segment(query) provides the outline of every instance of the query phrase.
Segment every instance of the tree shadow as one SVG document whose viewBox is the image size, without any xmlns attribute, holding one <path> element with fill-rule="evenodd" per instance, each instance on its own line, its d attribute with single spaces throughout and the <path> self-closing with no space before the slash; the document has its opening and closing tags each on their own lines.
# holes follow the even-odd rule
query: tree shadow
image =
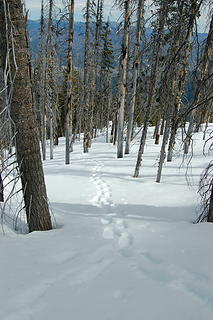
<svg viewBox="0 0 213 320">
<path fill-rule="evenodd" d="M 172 207 L 161 207 L 144 205 L 126 204 L 117 204 L 113 207 L 106 206 L 98 207 L 88 204 L 80 204 L 60 203 L 56 203 L 51 203 L 52 209 L 54 213 L 70 215 L 75 215 L 85 217 L 101 217 L 108 214 L 118 218 L 128 219 L 135 220 L 146 220 L 160 222 L 193 222 L 195 219 L 195 215 L 196 215 L 194 206 Z"/>
</svg>

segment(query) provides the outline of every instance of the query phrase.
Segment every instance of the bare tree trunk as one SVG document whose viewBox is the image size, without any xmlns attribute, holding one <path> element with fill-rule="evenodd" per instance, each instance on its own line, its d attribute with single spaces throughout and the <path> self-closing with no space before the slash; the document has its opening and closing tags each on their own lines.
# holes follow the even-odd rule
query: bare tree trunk
<svg viewBox="0 0 213 320">
<path fill-rule="evenodd" d="M 90 138 L 90 129 L 89 110 L 90 106 L 89 101 L 89 54 L 89 38 L 90 18 L 90 7 L 91 5 L 90 0 L 87 0 L 86 9 L 86 25 L 85 38 L 84 59 L 84 101 L 85 105 L 84 109 L 84 136 L 83 145 L 84 153 L 87 153 L 89 148 Z"/>
<path fill-rule="evenodd" d="M 206 135 L 209 122 L 209 120 L 210 116 L 208 116 L 206 121 L 204 130 L 203 135 L 203 139 L 205 142 L 206 138 Z"/>
<path fill-rule="evenodd" d="M 113 141 L 113 145 L 116 145 L 117 138 L 118 124 L 117 117 L 118 119 L 118 114 L 116 111 L 115 116 L 115 121 L 114 132 Z"/>
<path fill-rule="evenodd" d="M 163 117 L 160 129 L 160 135 L 163 135 L 164 131 L 165 123 L 165 115 L 163 115 Z"/>
<path fill-rule="evenodd" d="M 190 16 L 188 24 L 188 28 L 185 39 L 185 43 L 183 51 L 183 55 L 181 63 L 182 65 L 178 73 L 178 82 L 177 80 L 178 85 L 177 90 L 173 116 L 171 134 L 169 143 L 167 161 L 170 162 L 172 161 L 173 153 L 175 142 L 176 133 L 178 128 L 178 113 L 180 108 L 181 102 L 182 97 L 184 92 L 184 86 L 187 70 L 191 46 L 191 41 L 193 30 L 194 25 L 197 14 L 199 10 L 199 7 L 197 3 L 197 0 L 193 0 L 192 2 L 191 0 Z"/>
<path fill-rule="evenodd" d="M 191 117 L 188 128 L 186 134 L 186 136 L 184 140 L 184 154 L 188 154 L 191 141 L 193 131 L 194 123 L 192 116 Z"/>
<path fill-rule="evenodd" d="M 206 42 L 202 60 L 201 68 L 201 72 L 199 81 L 199 85 L 196 92 L 195 97 L 195 101 L 199 101 L 202 97 L 203 96 L 205 96 L 205 78 L 209 76 L 207 75 L 212 72 L 212 66 L 209 62 L 211 55 L 213 61 L 213 16 L 212 14 L 210 25 L 208 36 Z M 184 143 L 184 153 L 187 154 L 189 149 L 190 143 L 192 139 L 193 130 L 195 124 L 195 131 L 198 131 L 201 123 L 199 120 L 196 125 L 195 119 L 196 117 L 196 110 L 192 111 L 190 117 L 191 117 L 190 122 Z M 208 103 L 205 107 L 207 111 L 208 107 L 207 109 Z M 198 112 L 199 113 L 200 109 Z"/>
<path fill-rule="evenodd" d="M 130 152 L 130 145 L 132 137 L 133 126 L 134 118 L 134 113 L 136 101 L 136 93 L 138 80 L 138 76 L 140 68 L 140 45 L 142 29 L 142 23 L 144 11 L 144 6 L 145 0 L 138 0 L 137 19 L 136 35 L 136 39 L 134 57 L 133 76 L 132 85 L 133 89 L 132 90 L 132 94 L 129 109 L 128 119 L 127 134 L 125 150 L 125 154 L 129 154 Z"/>
<path fill-rule="evenodd" d="M 1 176 L 1 172 L 0 175 L 0 202 L 4 202 L 4 190 L 3 181 Z"/>
<path fill-rule="evenodd" d="M 152 107 L 153 97 L 155 93 L 155 89 L 157 84 L 157 73 L 159 66 L 159 62 L 161 52 L 163 36 L 163 32 L 165 25 L 166 17 L 168 12 L 167 5 L 167 1 L 163 1 L 165 2 L 161 2 L 161 5 L 159 15 L 158 31 L 157 35 L 152 64 L 151 70 L 150 81 L 148 91 L 148 95 L 146 107 L 146 112 L 144 121 L 144 125 L 141 138 L 138 154 L 135 170 L 134 175 L 134 177 L 138 177 L 142 160 L 142 153 L 143 155 L 146 139 L 147 133 Z"/>
<path fill-rule="evenodd" d="M 130 0 L 125 0 L 124 4 L 125 8 L 124 32 L 122 47 L 122 50 L 120 64 L 120 73 L 119 94 L 119 100 L 118 121 L 118 131 L 117 154 L 117 158 L 123 158 L 123 140 L 124 118 L 125 101 L 126 97 L 126 91 L 127 69 L 128 49 L 129 37 L 130 17 L 131 13 L 130 4 Z"/>
<path fill-rule="evenodd" d="M 41 122 L 41 127 L 42 125 L 41 132 L 41 138 L 42 150 L 43 160 L 46 160 L 46 141 L 47 137 L 46 128 L 46 103 L 45 82 L 45 73 L 46 65 L 45 44 L 45 32 L 44 11 L 44 1 L 42 0 L 41 7 L 41 18 L 40 25 L 41 45 L 41 54 L 40 58 L 41 68 L 41 73 L 40 90 L 41 88 L 40 96 L 40 100 Z"/>
<path fill-rule="evenodd" d="M 102 18 L 103 0 L 97 0 L 95 16 L 95 31 L 93 47 L 92 54 L 92 58 L 91 79 L 91 85 L 90 104 L 90 108 L 91 108 L 88 121 L 90 126 L 89 128 L 90 132 L 90 136 L 91 138 L 93 134 L 94 116 L 95 105 L 96 103 L 97 82 L 98 67 L 99 49 L 100 32 L 102 23 Z M 91 139 L 90 137 L 89 145 L 90 147 L 91 145 Z"/>
<path fill-rule="evenodd" d="M 160 117 L 160 113 L 158 113 L 157 117 L 156 124 L 153 136 L 153 139 L 155 139 L 155 144 L 159 144 L 160 140 L 160 125 L 161 121 Z"/>
<path fill-rule="evenodd" d="M 155 139 L 156 138 L 156 134 L 159 133 L 160 123 L 160 115 L 158 111 L 156 119 L 156 123 L 153 135 L 153 139 Z"/>
<path fill-rule="evenodd" d="M 51 110 L 49 118 L 50 132 L 50 160 L 54 159 L 53 158 L 54 141 L 54 134 L 53 121 L 53 117 L 52 110 Z"/>
<path fill-rule="evenodd" d="M 210 199 L 208 214 L 207 219 L 208 222 L 213 222 L 213 182 L 212 185 Z"/>
<path fill-rule="evenodd" d="M 171 114 L 170 116 L 169 111 L 170 107 L 166 109 L 168 110 L 166 118 L 164 131 L 162 144 L 160 154 L 160 156 L 158 168 L 156 182 L 159 183 L 160 183 L 162 171 L 164 160 L 165 162 L 166 154 L 166 146 L 168 142 L 170 129 L 171 118 Z"/>
<path fill-rule="evenodd" d="M 10 43 L 11 53 L 9 62 L 12 74 L 16 77 L 14 83 L 8 83 L 9 86 L 13 86 L 13 93 L 11 109 L 11 116 L 14 122 L 16 130 L 16 147 L 17 159 L 21 176 L 22 185 L 24 192 L 24 197 L 27 219 L 30 232 L 37 230 L 48 230 L 52 228 L 51 219 L 48 206 L 46 190 L 40 152 L 38 130 L 35 115 L 33 108 L 31 75 L 29 55 L 29 50 L 26 33 L 26 20 L 23 14 L 22 0 L 8 0 L 6 1 L 0 1 L 0 25 L 1 31 L 5 35 L 5 41 L 8 40 L 6 32 L 6 24 L 9 23 L 13 28 L 13 34 L 15 37 L 15 41 L 10 39 Z M 4 67 L 6 67 L 7 52 L 2 52 L 5 63 Z"/>
<path fill-rule="evenodd" d="M 48 23 L 47 38 L 47 42 L 46 57 L 47 61 L 46 78 L 46 83 L 49 83 L 46 87 L 46 91 L 48 91 L 48 100 L 47 98 L 48 111 L 47 111 L 49 123 L 50 146 L 50 157 L 51 161 L 53 159 L 54 139 L 54 133 L 53 122 L 54 124 L 53 117 L 53 88 L 52 84 L 53 68 L 53 51 L 52 34 L 53 14 L 53 0 L 49 0 L 49 6 Z"/>
<path fill-rule="evenodd" d="M 112 101 L 112 97 L 111 82 L 111 78 L 108 78 L 108 89 L 106 103 L 107 107 L 106 122 L 106 143 L 110 142 L 109 141 L 109 124 L 110 116 L 110 112 Z"/>
<path fill-rule="evenodd" d="M 155 143 L 157 146 L 160 142 L 160 135 L 161 134 L 157 133 L 155 139 Z"/>
<path fill-rule="evenodd" d="M 113 117 L 112 124 L 110 136 L 110 143 L 113 143 L 114 130 L 115 126 L 114 115 Z"/>
<path fill-rule="evenodd" d="M 67 75 L 67 92 L 66 113 L 66 117 L 65 138 L 66 139 L 65 146 L 66 144 L 65 153 L 65 164 L 70 164 L 70 144 L 72 144 L 72 140 L 71 142 L 72 136 L 72 71 L 72 67 L 73 53 L 72 54 L 73 46 L 74 22 L 74 0 L 69 0 L 69 5 L 68 3 L 69 11 L 69 29 L 68 50 L 68 54 Z"/>
<path fill-rule="evenodd" d="M 78 109 L 76 111 L 76 138 L 78 133 L 78 140 L 80 141 L 82 130 L 82 126 L 83 108 L 83 101 L 84 95 L 82 94 L 83 88 L 82 82 L 80 69 L 78 67 L 78 73 L 79 73 L 77 89 L 78 99 Z"/>
</svg>

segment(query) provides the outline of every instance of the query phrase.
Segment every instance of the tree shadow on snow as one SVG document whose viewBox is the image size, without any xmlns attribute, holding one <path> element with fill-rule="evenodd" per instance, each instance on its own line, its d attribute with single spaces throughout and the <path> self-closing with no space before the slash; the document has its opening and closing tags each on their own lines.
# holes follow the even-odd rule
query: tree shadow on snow
<svg viewBox="0 0 213 320">
<path fill-rule="evenodd" d="M 163 222 L 193 222 L 196 217 L 196 211 L 194 206 L 176 207 L 160 207 L 144 205 L 124 204 L 117 204 L 113 207 L 106 205 L 101 207 L 97 207 L 92 205 L 86 204 L 55 203 L 51 203 L 52 209 L 54 213 L 58 214 L 75 215 L 85 217 L 95 217 L 100 218 L 105 215 L 111 215 L 114 217 L 126 219 L 137 220 L 147 220 Z"/>
</svg>

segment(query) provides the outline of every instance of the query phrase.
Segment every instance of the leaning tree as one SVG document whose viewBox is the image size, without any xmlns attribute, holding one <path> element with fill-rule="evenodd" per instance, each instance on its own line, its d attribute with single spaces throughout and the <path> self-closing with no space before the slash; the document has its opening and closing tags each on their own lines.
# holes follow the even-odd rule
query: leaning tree
<svg viewBox="0 0 213 320">
<path fill-rule="evenodd" d="M 50 230 L 52 227 L 51 219 L 48 206 L 46 190 L 42 165 L 37 124 L 35 114 L 33 107 L 33 100 L 30 61 L 27 32 L 26 29 L 26 18 L 24 13 L 22 0 L 0 0 L 0 47 L 1 65 L 5 75 L 10 74 L 6 84 L 7 88 L 11 88 L 12 96 L 9 104 L 11 120 L 14 125 L 15 144 L 18 167 L 20 173 L 24 198 L 27 220 L 30 232 L 37 230 Z"/>
</svg>

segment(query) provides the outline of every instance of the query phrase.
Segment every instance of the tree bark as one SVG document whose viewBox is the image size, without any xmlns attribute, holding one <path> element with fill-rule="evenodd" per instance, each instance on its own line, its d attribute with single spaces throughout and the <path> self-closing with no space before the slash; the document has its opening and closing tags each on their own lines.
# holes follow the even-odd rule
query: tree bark
<svg viewBox="0 0 213 320">
<path fill-rule="evenodd" d="M 0 1 L 0 30 L 6 35 L 5 40 L 7 42 L 6 27 L 6 19 L 13 27 L 13 33 L 14 41 L 10 41 L 10 46 L 15 50 L 11 50 L 10 63 L 11 72 L 15 77 L 14 83 L 8 83 L 9 86 L 13 86 L 13 92 L 11 108 L 11 116 L 16 128 L 16 151 L 18 164 L 21 177 L 27 220 L 30 232 L 37 230 L 50 230 L 52 227 L 49 210 L 43 171 L 40 152 L 39 138 L 37 124 L 35 114 L 33 109 L 32 90 L 31 75 L 29 55 L 29 50 L 26 33 L 26 20 L 23 13 L 22 0 L 8 0 L 6 1 Z M 2 53 L 6 61 L 7 51 Z"/>
<path fill-rule="evenodd" d="M 86 9 L 86 26 L 85 37 L 84 58 L 84 104 L 85 102 L 84 111 L 84 134 L 83 145 L 84 153 L 88 153 L 90 141 L 90 129 L 89 110 L 90 106 L 89 101 L 89 41 L 90 21 L 90 11 L 91 1 L 87 0 Z"/>
<path fill-rule="evenodd" d="M 184 92 L 184 86 L 189 60 L 191 46 L 191 42 L 195 20 L 199 10 L 199 6 L 197 2 L 197 0 L 192 0 L 191 2 L 190 11 L 189 9 L 190 14 L 186 36 L 184 40 L 185 46 L 184 44 L 181 65 L 181 67 L 178 72 L 178 82 L 177 80 L 178 85 L 176 89 L 177 90 L 174 108 L 174 112 L 172 122 L 171 134 L 169 144 L 168 150 L 167 161 L 170 162 L 172 161 L 173 153 L 175 142 L 176 133 L 178 128 L 179 123 L 178 119 L 178 115 L 181 104 L 182 97 Z M 180 31 L 182 26 L 180 24 Z"/>
<path fill-rule="evenodd" d="M 130 0 L 125 0 L 124 4 L 125 10 L 124 31 L 121 56 L 120 65 L 120 73 L 119 94 L 119 102 L 118 119 L 117 148 L 117 158 L 123 158 L 123 141 L 124 119 L 124 111 L 125 107 L 126 91 L 127 70 L 128 48 L 129 38 L 130 16 L 131 12 L 130 7 Z"/>
<path fill-rule="evenodd" d="M 210 199 L 208 214 L 207 219 L 208 222 L 213 222 L 213 183 L 211 183 L 212 185 Z"/>
<path fill-rule="evenodd" d="M 157 83 L 159 65 L 160 61 L 160 56 L 162 48 L 163 34 L 164 29 L 168 12 L 167 1 L 161 1 L 161 4 L 159 12 L 159 16 L 158 29 L 155 42 L 154 52 L 152 60 L 150 79 L 148 90 L 148 94 L 146 106 L 146 112 L 144 121 L 144 125 L 140 142 L 140 144 L 134 173 L 134 177 L 138 177 L 139 176 L 140 168 L 142 160 L 142 157 L 144 150 L 149 122 L 152 109 L 152 105 L 154 94 L 155 96 L 155 91 Z"/>
<path fill-rule="evenodd" d="M 66 144 L 65 153 L 65 164 L 70 164 L 70 144 L 72 144 L 72 140 L 71 142 L 72 136 L 72 69 L 73 71 L 72 65 L 73 51 L 72 53 L 73 47 L 74 23 L 74 0 L 70 0 L 68 5 L 69 9 L 69 29 L 68 50 L 68 54 L 67 75 L 67 97 L 66 114 L 66 118 L 65 137 L 66 141 L 65 146 Z"/>
<path fill-rule="evenodd" d="M 135 51 L 134 56 L 133 77 L 132 85 L 133 89 L 132 90 L 132 94 L 129 109 L 128 121 L 127 130 L 127 134 L 125 150 L 125 154 L 129 154 L 130 152 L 130 145 L 132 137 L 133 126 L 134 118 L 134 113 L 136 101 L 136 93 L 138 80 L 138 76 L 140 68 L 140 45 L 142 29 L 142 23 L 144 11 L 144 8 L 145 0 L 138 0 L 137 19 L 136 36 Z"/>
<path fill-rule="evenodd" d="M 41 42 L 40 63 L 41 67 L 40 82 L 40 98 L 39 105 L 40 103 L 41 121 L 41 134 L 42 152 L 43 160 L 46 160 L 46 148 L 47 130 L 46 107 L 46 102 L 45 83 L 46 85 L 45 76 L 46 78 L 45 72 L 46 68 L 46 64 L 45 35 L 45 30 L 44 9 L 44 1 L 42 0 L 41 6 L 41 10 L 40 31 Z"/>
</svg>

